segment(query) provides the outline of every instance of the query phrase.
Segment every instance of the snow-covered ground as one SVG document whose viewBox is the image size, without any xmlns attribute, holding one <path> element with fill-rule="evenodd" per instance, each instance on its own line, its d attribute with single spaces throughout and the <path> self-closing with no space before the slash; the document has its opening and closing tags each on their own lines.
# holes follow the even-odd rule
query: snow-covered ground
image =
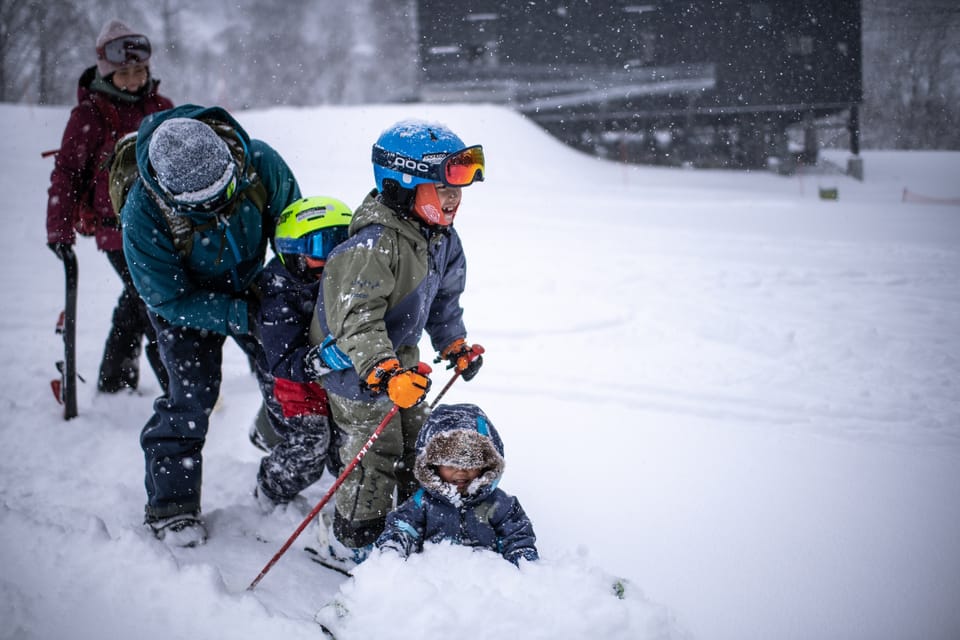
<svg viewBox="0 0 960 640">
<path fill-rule="evenodd" d="M 142 528 L 143 461 L 137 438 L 159 387 L 145 365 L 140 395 L 99 396 L 93 383 L 119 283 L 89 239 L 80 241 L 79 369 L 89 382 L 81 386 L 78 419 L 64 423 L 48 387 L 62 345 L 52 329 L 62 304 L 62 267 L 44 245 L 44 212 L 51 161 L 39 152 L 58 146 L 68 109 L 1 105 L 0 185 L 7 206 L 0 246 L 3 310 L 0 323 L 0 639 L 62 638 L 319 638 L 313 615 L 335 597 L 351 611 L 339 624 L 341 638 L 696 638 L 700 640 L 950 640 L 960 632 L 960 206 L 902 203 L 902 188 L 933 197 L 960 198 L 960 153 L 866 152 L 863 184 L 822 168 L 793 178 L 757 173 L 626 167 L 575 154 L 509 111 L 492 107 L 395 106 L 272 110 L 237 114 L 252 135 L 269 141 L 286 156 L 306 195 L 330 194 L 356 206 L 372 184 L 368 149 L 381 130 L 400 118 L 417 117 L 447 122 L 468 144 L 483 143 L 490 166 L 486 182 L 468 188 L 457 221 L 470 262 L 465 312 L 471 339 L 486 346 L 485 367 L 474 381 L 454 385 L 446 400 L 478 403 L 505 437 L 507 470 L 502 487 L 519 497 L 535 526 L 543 561 L 517 569 L 496 557 L 443 546 L 405 562 L 375 557 L 347 581 L 309 561 L 300 548 L 314 535 L 309 528 L 252 593 L 245 588 L 301 521 L 297 512 L 260 517 L 250 496 L 259 456 L 246 437 L 259 397 L 239 349 L 227 348 L 221 407 L 213 415 L 205 453 L 204 511 L 213 537 L 202 549 L 170 551 Z M 612 575 L 629 580 L 625 600 L 610 594 Z M 305 494 L 311 505 L 322 496 L 330 478 Z M 820 200 L 819 188 L 838 188 L 838 201 Z M 826 154 L 842 166 L 845 154 Z"/>
</svg>

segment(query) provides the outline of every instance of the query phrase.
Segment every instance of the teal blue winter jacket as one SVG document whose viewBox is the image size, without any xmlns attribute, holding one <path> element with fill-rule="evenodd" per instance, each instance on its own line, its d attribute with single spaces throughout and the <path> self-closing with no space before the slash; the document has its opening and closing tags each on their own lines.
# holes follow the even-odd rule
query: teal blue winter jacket
<svg viewBox="0 0 960 640">
<path fill-rule="evenodd" d="M 265 253 L 277 219 L 284 208 L 301 197 L 296 179 L 280 155 L 263 141 L 252 139 L 223 108 L 183 105 L 145 119 L 139 128 L 136 151 L 140 178 L 132 188 L 121 211 L 124 251 L 135 286 L 149 309 L 172 324 L 208 330 L 227 335 L 248 334 L 248 290 L 263 268 Z M 237 173 L 245 178 L 237 188 L 243 191 L 231 216 L 177 211 L 158 184 L 149 165 L 148 146 L 152 132 L 165 120 L 176 117 L 220 120 L 234 127 L 246 149 L 243 168 Z M 210 228 L 193 231 L 192 251 L 183 256 L 174 245 L 174 235 L 160 206 L 171 208 L 175 218 L 189 219 L 196 228 L 204 225 Z M 266 188 L 266 204 L 261 214 L 245 192 L 249 167 Z"/>
</svg>

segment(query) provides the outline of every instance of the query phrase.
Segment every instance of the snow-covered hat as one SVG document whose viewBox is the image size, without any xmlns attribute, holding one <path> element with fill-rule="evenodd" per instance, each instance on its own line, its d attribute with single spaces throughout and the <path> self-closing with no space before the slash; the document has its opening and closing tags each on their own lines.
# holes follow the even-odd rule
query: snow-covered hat
<svg viewBox="0 0 960 640">
<path fill-rule="evenodd" d="M 123 67 L 129 64 L 144 64 L 148 62 L 151 52 L 149 40 L 143 35 L 134 31 L 124 23 L 114 19 L 104 24 L 96 41 L 97 67 L 100 77 L 105 77 Z M 111 42 L 118 45 L 108 51 L 108 46 Z M 120 43 L 114 43 L 123 39 L 127 41 Z"/>
<path fill-rule="evenodd" d="M 170 118 L 159 125 L 150 136 L 148 151 L 149 160 L 161 187 L 177 204 L 196 205 L 211 201 L 222 195 L 236 175 L 236 164 L 226 143 L 206 123 L 190 118 Z"/>
</svg>

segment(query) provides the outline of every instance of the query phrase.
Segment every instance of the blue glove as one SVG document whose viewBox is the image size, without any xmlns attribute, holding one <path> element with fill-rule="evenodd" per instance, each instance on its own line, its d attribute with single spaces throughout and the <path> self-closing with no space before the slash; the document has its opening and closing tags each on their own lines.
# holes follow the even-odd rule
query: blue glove
<svg viewBox="0 0 960 640">
<path fill-rule="evenodd" d="M 330 369 L 338 371 L 352 368 L 353 364 L 349 357 L 336 345 L 336 341 L 332 335 L 328 335 L 324 340 L 320 346 L 320 356 L 325 365 Z"/>
<path fill-rule="evenodd" d="M 314 378 L 318 378 L 330 371 L 338 371 L 352 368 L 352 362 L 346 354 L 336 345 L 336 341 L 332 335 L 328 335 L 321 344 L 312 346 L 306 353 L 305 362 L 307 370 L 312 373 Z"/>
</svg>

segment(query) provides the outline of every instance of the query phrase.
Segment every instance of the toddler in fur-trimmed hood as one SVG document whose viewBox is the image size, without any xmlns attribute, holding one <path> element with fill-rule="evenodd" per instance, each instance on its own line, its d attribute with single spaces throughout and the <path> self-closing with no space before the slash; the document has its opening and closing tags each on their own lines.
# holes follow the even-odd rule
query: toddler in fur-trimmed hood
<svg viewBox="0 0 960 640">
<path fill-rule="evenodd" d="M 532 524 L 517 500 L 497 487 L 505 468 L 503 442 L 487 415 L 478 407 L 471 404 L 437 406 L 422 428 L 418 437 L 415 475 L 422 488 L 388 515 L 385 529 L 375 544 L 380 548 L 393 550 L 405 557 L 423 550 L 425 542 L 437 543 L 445 541 L 495 551 L 516 565 L 520 559 L 538 560 Z"/>
</svg>

